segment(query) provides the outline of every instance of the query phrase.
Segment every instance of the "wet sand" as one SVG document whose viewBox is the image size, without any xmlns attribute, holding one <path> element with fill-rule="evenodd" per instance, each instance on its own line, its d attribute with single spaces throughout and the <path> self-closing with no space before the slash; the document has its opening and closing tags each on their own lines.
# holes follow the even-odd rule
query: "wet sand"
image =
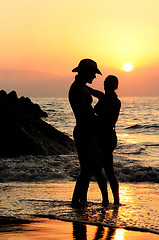
<svg viewBox="0 0 159 240">
<path fill-rule="evenodd" d="M 1 240 L 58 240 L 87 240 L 103 239 L 108 240 L 132 240 L 136 239 L 145 240 L 159 240 L 159 235 L 155 234 L 136 231 L 132 231 L 119 228 L 106 227 L 100 226 L 94 226 L 86 224 L 75 222 L 68 222 L 57 220 L 45 219 L 35 218 L 28 223 L 24 224 L 8 224 L 1 226 L 0 239 Z"/>
<path fill-rule="evenodd" d="M 0 240 L 55 240 L 59 239 L 68 240 L 96 240 L 100 239 L 107 240 L 129 240 L 133 239 L 146 240 L 159 240 L 158 227 L 158 205 L 159 201 L 158 184 L 149 184 L 145 183 L 141 184 L 120 183 L 120 196 L 122 204 L 119 209 L 110 204 L 109 208 L 103 208 L 101 205 L 101 196 L 97 184 L 91 181 L 88 196 L 89 202 L 87 207 L 83 209 L 74 209 L 70 206 L 72 193 L 74 188 L 75 182 L 57 181 L 54 183 L 10 183 L 2 184 L 1 198 L 0 236 Z M 110 201 L 112 202 L 112 195 L 109 188 Z"/>
</svg>

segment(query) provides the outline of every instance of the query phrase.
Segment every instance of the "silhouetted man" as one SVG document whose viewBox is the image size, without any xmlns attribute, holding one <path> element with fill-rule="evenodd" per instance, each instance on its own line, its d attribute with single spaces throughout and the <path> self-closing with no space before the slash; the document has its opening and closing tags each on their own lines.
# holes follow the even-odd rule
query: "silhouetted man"
<svg viewBox="0 0 159 240">
<path fill-rule="evenodd" d="M 77 180 L 72 200 L 72 207 L 79 207 L 82 203 L 87 201 L 87 192 L 91 176 L 94 174 L 97 180 L 99 186 L 102 193 L 103 200 L 103 204 L 107 206 L 108 202 L 107 184 L 105 176 L 102 172 L 102 152 L 96 136 L 97 131 L 99 131 L 100 127 L 100 123 L 98 117 L 94 113 L 92 106 L 92 97 L 87 88 L 85 83 L 89 83 L 91 84 L 96 77 L 96 74 L 102 74 L 97 67 L 96 62 L 90 59 L 84 59 L 80 61 L 78 66 L 71 71 L 79 73 L 75 76 L 75 80 L 71 86 L 69 92 L 69 100 L 76 119 L 76 125 L 73 133 L 74 139 L 76 143 L 80 164 L 80 173 Z"/>
</svg>

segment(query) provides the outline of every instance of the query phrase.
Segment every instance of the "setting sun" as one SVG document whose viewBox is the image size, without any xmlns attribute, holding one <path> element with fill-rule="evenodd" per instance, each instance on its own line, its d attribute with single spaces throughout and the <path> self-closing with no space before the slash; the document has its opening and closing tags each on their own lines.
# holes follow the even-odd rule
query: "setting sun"
<svg viewBox="0 0 159 240">
<path fill-rule="evenodd" d="M 124 71 L 128 72 L 132 71 L 133 67 L 134 66 L 130 63 L 128 62 L 124 64 L 123 67 Z"/>
<path fill-rule="evenodd" d="M 97 64 L 104 78 L 110 74 L 114 74 L 122 81 L 118 90 L 118 94 L 124 96 L 158 96 L 159 82 L 159 43 L 158 45 L 159 33 L 158 28 L 159 16 L 158 12 L 159 6 L 159 1 L 154 0 L 150 1 L 125 1 L 107 1 L 101 0 L 97 1 L 85 0 L 78 1 L 66 0 L 57 1 L 49 0 L 46 1 L 42 0 L 16 0 L 12 1 L 0 0 L 0 42 L 0 78 L 1 88 L 8 92 L 14 89 L 21 95 L 55 97 L 67 97 L 70 84 L 73 76 L 72 70 L 79 62 L 82 58 L 90 58 L 97 62 Z M 93 81 L 93 86 L 103 91 L 103 84 L 102 79 L 98 81 L 101 76 L 97 76 L 97 81 Z"/>
</svg>

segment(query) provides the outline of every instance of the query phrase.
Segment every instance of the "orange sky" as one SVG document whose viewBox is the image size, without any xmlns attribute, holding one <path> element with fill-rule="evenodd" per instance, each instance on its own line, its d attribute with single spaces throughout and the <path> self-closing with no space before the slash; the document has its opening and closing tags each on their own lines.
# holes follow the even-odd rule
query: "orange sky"
<svg viewBox="0 0 159 240">
<path fill-rule="evenodd" d="M 0 7 L 0 75 L 1 89 L 8 91 L 15 89 L 19 95 L 38 96 L 66 96 L 69 86 L 73 80 L 74 75 L 71 71 L 78 63 L 83 58 L 91 58 L 97 62 L 99 67 L 103 74 L 103 77 L 98 77 L 93 85 L 97 88 L 102 89 L 103 81 L 108 74 L 115 74 L 119 77 L 120 83 L 118 93 L 122 96 L 159 96 L 159 23 L 159 0 L 154 0 L 148 1 L 142 0 L 138 1 L 116 0 L 112 1 L 98 0 L 82 0 L 78 1 L 70 0 L 22 0 L 0 0 Z M 134 70 L 128 73 L 123 71 L 123 63 L 130 62 L 134 65 Z"/>
</svg>

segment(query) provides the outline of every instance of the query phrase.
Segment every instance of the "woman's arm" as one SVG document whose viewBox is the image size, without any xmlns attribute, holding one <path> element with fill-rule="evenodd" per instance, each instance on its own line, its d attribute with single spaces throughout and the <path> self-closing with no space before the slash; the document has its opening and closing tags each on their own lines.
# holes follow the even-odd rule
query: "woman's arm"
<svg viewBox="0 0 159 240">
<path fill-rule="evenodd" d="M 114 105 L 114 115 L 112 120 L 115 127 L 115 125 L 118 119 L 121 106 L 121 100 L 120 102 L 119 98 L 117 102 L 115 107 Z"/>
<path fill-rule="evenodd" d="M 87 88 L 90 93 L 90 94 L 99 99 L 99 98 L 103 97 L 104 93 L 102 91 L 96 90 L 86 85 Z"/>
</svg>

